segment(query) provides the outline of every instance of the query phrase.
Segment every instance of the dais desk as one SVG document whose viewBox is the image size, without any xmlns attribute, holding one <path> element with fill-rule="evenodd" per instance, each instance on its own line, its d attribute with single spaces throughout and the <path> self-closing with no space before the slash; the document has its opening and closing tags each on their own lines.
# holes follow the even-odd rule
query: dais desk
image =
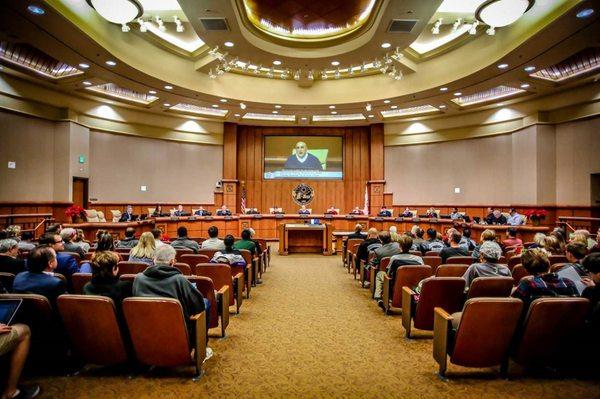
<svg viewBox="0 0 600 399">
<path fill-rule="evenodd" d="M 280 223 L 279 228 L 279 255 L 287 255 L 291 253 L 321 253 L 324 255 L 332 255 L 332 227 L 330 223 L 320 224 Z"/>
</svg>

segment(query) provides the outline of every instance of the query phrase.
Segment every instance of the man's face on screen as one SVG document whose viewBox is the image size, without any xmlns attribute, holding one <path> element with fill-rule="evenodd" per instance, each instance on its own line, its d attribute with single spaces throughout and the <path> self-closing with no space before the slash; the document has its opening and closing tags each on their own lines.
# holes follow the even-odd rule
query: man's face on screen
<svg viewBox="0 0 600 399">
<path fill-rule="evenodd" d="M 302 142 L 298 142 L 295 147 L 296 153 L 299 157 L 303 157 L 305 156 L 307 152 L 307 148 L 306 143 Z"/>
</svg>

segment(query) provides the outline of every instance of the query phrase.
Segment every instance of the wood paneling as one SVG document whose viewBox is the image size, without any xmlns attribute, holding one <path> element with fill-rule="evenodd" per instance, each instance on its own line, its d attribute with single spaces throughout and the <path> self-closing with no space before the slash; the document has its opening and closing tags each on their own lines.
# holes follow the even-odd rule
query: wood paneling
<svg viewBox="0 0 600 399">
<path fill-rule="evenodd" d="M 370 127 L 292 128 L 261 127 L 247 126 L 238 126 L 237 145 L 237 178 L 239 182 L 238 195 L 238 203 L 240 202 L 241 188 L 245 185 L 247 194 L 247 207 L 257 207 L 261 212 L 268 212 L 269 208 L 276 205 L 288 213 L 295 213 L 299 207 L 292 199 L 292 190 L 300 183 L 306 183 L 314 189 L 315 195 L 313 200 L 307 207 L 312 209 L 313 213 L 323 213 L 328 207 L 333 206 L 340 208 L 340 212 L 346 213 L 356 206 L 363 207 L 365 186 L 370 174 L 369 170 L 370 164 Z M 344 180 L 331 180 L 327 181 L 294 179 L 295 180 L 279 180 L 267 181 L 263 180 L 263 139 L 265 135 L 310 135 L 339 136 L 343 137 L 344 171 Z"/>
</svg>

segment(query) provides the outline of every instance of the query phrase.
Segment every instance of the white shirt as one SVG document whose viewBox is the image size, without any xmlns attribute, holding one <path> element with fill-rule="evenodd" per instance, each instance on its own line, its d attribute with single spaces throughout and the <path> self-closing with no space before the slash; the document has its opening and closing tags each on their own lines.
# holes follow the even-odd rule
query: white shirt
<svg viewBox="0 0 600 399">
<path fill-rule="evenodd" d="M 298 161 L 302 163 L 304 163 L 306 160 L 308 156 L 308 151 L 303 158 L 301 158 L 297 155 L 299 154 L 295 154 Z"/>
</svg>

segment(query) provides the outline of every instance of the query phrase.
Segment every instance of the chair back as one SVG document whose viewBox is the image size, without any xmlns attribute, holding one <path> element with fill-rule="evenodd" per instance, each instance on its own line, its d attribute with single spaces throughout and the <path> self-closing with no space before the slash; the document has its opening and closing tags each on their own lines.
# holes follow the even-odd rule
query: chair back
<svg viewBox="0 0 600 399">
<path fill-rule="evenodd" d="M 508 261 L 507 265 L 511 271 L 512 271 L 514 267 L 518 264 L 521 264 L 521 255 L 515 255 L 517 256 L 512 256 Z"/>
<path fill-rule="evenodd" d="M 172 265 L 176 268 L 181 271 L 181 272 L 184 276 L 188 276 L 192 274 L 191 271 L 192 270 L 190 265 L 186 263 L 183 263 L 179 262 Z"/>
<path fill-rule="evenodd" d="M 208 256 L 203 254 L 191 254 L 187 253 L 182 255 L 178 261 L 179 262 L 185 263 L 189 265 L 192 269 L 196 265 L 200 263 L 207 263 L 213 258 L 208 258 Z"/>
<path fill-rule="evenodd" d="M 133 283 L 137 275 L 138 274 L 122 274 L 119 276 L 119 280 L 125 281 L 129 281 Z"/>
<path fill-rule="evenodd" d="M 434 307 L 439 307 L 451 314 L 461 310 L 463 302 L 466 281 L 459 277 L 434 277 L 424 281 L 414 317 L 414 324 L 415 328 L 425 330 L 433 330 L 434 312 Z"/>
<path fill-rule="evenodd" d="M 463 310 L 460 324 L 457 331 L 453 349 L 451 355 L 451 362 L 465 367 L 490 367 L 501 364 L 505 360 L 522 312 L 523 302 L 515 298 L 471 298 L 465 304 Z"/>
<path fill-rule="evenodd" d="M 110 210 L 110 211 L 112 215 L 112 222 L 119 222 L 120 219 L 122 215 L 122 212 L 119 210 Z"/>
<path fill-rule="evenodd" d="M 92 277 L 92 273 L 75 273 L 71 276 L 71 280 L 74 294 L 82 295 L 83 293 L 83 288 L 87 283 L 91 281 Z"/>
<path fill-rule="evenodd" d="M 120 254 L 124 254 L 128 255 L 131 251 L 132 248 L 115 248 L 115 252 L 119 253 Z"/>
<path fill-rule="evenodd" d="M 453 264 L 470 265 L 475 262 L 475 258 L 474 260 L 471 256 L 452 256 L 454 257 L 450 257 L 446 260 L 446 264 Z"/>
<path fill-rule="evenodd" d="M 404 265 L 397 268 L 394 284 L 392 300 L 392 306 L 398 308 L 402 308 L 402 287 L 406 286 L 412 289 L 422 280 L 432 275 L 432 267 L 425 265 Z"/>
<path fill-rule="evenodd" d="M 379 270 L 384 271 L 386 270 L 387 266 L 388 266 L 390 261 L 390 257 L 385 257 L 381 259 L 379 266 Z"/>
<path fill-rule="evenodd" d="M 187 263 L 181 258 L 185 255 L 194 254 L 194 252 L 192 249 L 188 248 L 175 248 L 176 252 L 176 262 L 180 262 Z"/>
<path fill-rule="evenodd" d="M 425 256 L 435 256 L 439 257 L 440 252 L 438 251 L 427 251 L 425 254 Z"/>
<path fill-rule="evenodd" d="M 470 265 L 465 264 L 444 264 L 439 266 L 436 270 L 435 275 L 437 277 L 462 277 Z"/>
<path fill-rule="evenodd" d="M 127 352 L 118 322 L 114 303 L 109 297 L 90 295 L 73 295 L 65 294 L 58 297 L 57 305 L 66 330 L 75 351 L 87 364 L 106 365 L 120 364 L 127 361 Z"/>
<path fill-rule="evenodd" d="M 200 276 L 193 276 L 195 277 L 193 282 L 195 283 L 198 290 L 202 293 L 203 297 L 209 301 L 210 305 L 210 313 L 207 315 L 208 319 L 209 328 L 213 328 L 218 327 L 219 323 L 218 305 L 215 293 L 215 286 L 212 279 L 208 277 Z"/>
<path fill-rule="evenodd" d="M 513 269 L 512 271 L 513 285 L 517 286 L 522 278 L 531 275 L 522 265 L 523 264 L 517 264 Z"/>
<path fill-rule="evenodd" d="M 551 255 L 548 257 L 551 266 L 558 263 L 567 263 L 569 262 L 566 256 L 564 255 Z"/>
<path fill-rule="evenodd" d="M 15 275 L 11 273 L 4 272 L 0 272 L 0 282 L 2 285 L 8 292 L 12 292 L 13 282 L 14 284 Z"/>
<path fill-rule="evenodd" d="M 432 270 L 434 274 L 437 267 L 441 265 L 441 259 L 440 257 L 436 255 L 437 256 L 424 256 L 422 257 L 424 264 L 429 266 L 433 269 Z"/>
<path fill-rule="evenodd" d="M 346 245 L 347 249 L 354 254 L 356 254 L 357 250 L 360 245 L 364 240 L 360 238 L 352 238 L 347 240 Z M 358 244 L 356 247 L 354 246 L 357 244 Z"/>
<path fill-rule="evenodd" d="M 118 275 L 129 274 L 135 274 L 143 272 L 148 266 L 148 264 L 142 262 L 124 261 L 119 261 L 118 264 L 119 272 L 118 270 Z"/>
<path fill-rule="evenodd" d="M 477 277 L 472 282 L 468 292 L 468 299 L 483 297 L 497 297 L 501 298 L 510 296 L 513 286 L 513 281 L 512 277 L 496 276 L 498 277 Z"/>
<path fill-rule="evenodd" d="M 194 267 L 194 275 L 210 278 L 214 285 L 215 290 L 220 290 L 224 286 L 229 286 L 229 303 L 234 304 L 234 293 L 231 266 L 224 264 L 219 264 L 210 263 L 206 264 L 199 264 Z"/>
<path fill-rule="evenodd" d="M 198 255 L 204 255 L 208 257 L 209 261 L 213 258 L 215 253 L 219 251 L 215 249 L 201 249 L 198 251 Z"/>
<path fill-rule="evenodd" d="M 84 260 L 90 261 L 94 255 L 96 253 L 93 251 L 89 251 L 91 252 L 87 252 L 84 257 Z"/>
<path fill-rule="evenodd" d="M 123 310 L 137 359 L 140 363 L 151 366 L 171 367 L 191 364 L 188 333 L 181 304 L 177 299 L 159 297 L 130 297 L 123 300 Z"/>
<path fill-rule="evenodd" d="M 561 349 L 574 346 L 569 344 L 572 338 L 576 339 L 584 325 L 590 302 L 584 298 L 557 298 L 538 298 L 532 302 L 526 316 L 521 333 L 516 342 L 513 352 L 514 359 L 518 364 L 535 365 L 547 365 L 553 362 Z"/>
<path fill-rule="evenodd" d="M 247 265 L 251 265 L 252 263 L 252 256 L 250 251 L 245 249 L 241 249 L 240 251 Z"/>
</svg>

